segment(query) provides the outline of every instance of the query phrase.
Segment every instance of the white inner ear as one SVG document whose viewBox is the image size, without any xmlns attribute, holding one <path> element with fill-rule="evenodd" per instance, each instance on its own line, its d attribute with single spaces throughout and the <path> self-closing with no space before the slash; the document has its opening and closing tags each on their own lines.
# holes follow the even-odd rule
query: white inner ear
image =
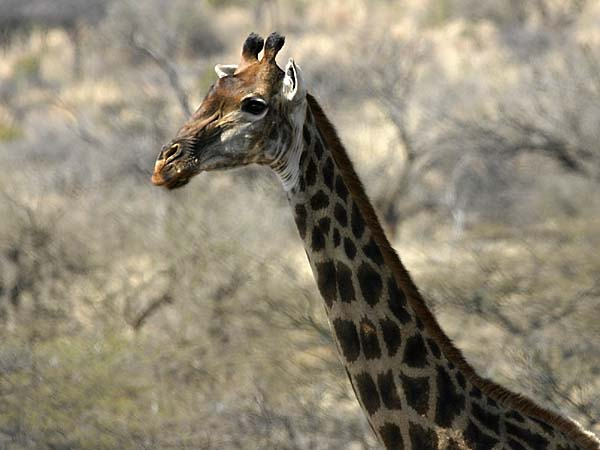
<svg viewBox="0 0 600 450">
<path fill-rule="evenodd" d="M 285 67 L 285 73 L 283 81 L 283 94 L 286 99 L 290 101 L 294 99 L 298 92 L 298 88 L 301 81 L 299 78 L 299 69 L 291 57 Z"/>
<path fill-rule="evenodd" d="M 228 76 L 233 75 L 236 70 L 238 66 L 233 64 L 229 65 L 217 64 L 214 68 L 216 73 L 220 79 L 221 78 Z"/>
</svg>

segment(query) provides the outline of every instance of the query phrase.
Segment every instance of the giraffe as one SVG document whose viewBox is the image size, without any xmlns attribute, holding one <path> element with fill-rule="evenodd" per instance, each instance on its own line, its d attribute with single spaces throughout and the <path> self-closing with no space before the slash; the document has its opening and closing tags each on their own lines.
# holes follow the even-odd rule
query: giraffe
<svg viewBox="0 0 600 450">
<path fill-rule="evenodd" d="M 357 398 L 375 435 L 386 450 L 501 450 L 600 450 L 600 441 L 570 420 L 540 407 L 530 400 L 479 376 L 444 333 L 386 237 L 371 203 L 334 128 L 313 96 L 307 91 L 300 67 L 290 58 L 283 71 L 276 63 L 276 56 L 284 43 L 284 37 L 274 32 L 265 40 L 251 32 L 243 45 L 240 65 L 216 65 L 217 79 L 198 109 L 157 157 L 152 182 L 170 189 L 181 187 L 200 172 L 238 167 L 255 163 L 268 166 L 277 174 L 286 193 L 321 296 L 340 357 Z"/>
</svg>

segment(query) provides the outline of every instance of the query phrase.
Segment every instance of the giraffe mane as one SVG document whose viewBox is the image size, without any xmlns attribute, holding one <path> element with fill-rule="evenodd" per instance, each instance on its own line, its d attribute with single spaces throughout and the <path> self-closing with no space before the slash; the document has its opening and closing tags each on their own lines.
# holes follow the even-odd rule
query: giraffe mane
<svg viewBox="0 0 600 450">
<path fill-rule="evenodd" d="M 405 293 L 410 304 L 418 317 L 440 345 L 447 358 L 459 368 L 470 382 L 488 396 L 524 414 L 552 424 L 586 450 L 599 450 L 600 442 L 592 434 L 585 431 L 574 421 L 542 407 L 526 396 L 513 392 L 508 389 L 480 376 L 466 360 L 461 352 L 444 332 L 426 304 L 418 289 L 387 238 L 372 205 L 347 153 L 335 129 L 314 97 L 307 93 L 307 101 L 316 123 L 317 127 L 342 174 L 344 180 L 359 208 L 398 284 Z"/>
</svg>

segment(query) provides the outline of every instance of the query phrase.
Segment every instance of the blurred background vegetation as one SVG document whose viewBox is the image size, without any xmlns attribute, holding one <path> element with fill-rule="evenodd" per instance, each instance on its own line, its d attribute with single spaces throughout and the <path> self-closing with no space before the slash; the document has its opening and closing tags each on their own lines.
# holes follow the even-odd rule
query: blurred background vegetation
<svg viewBox="0 0 600 450">
<path fill-rule="evenodd" d="M 155 155 L 200 101 L 213 79 L 215 63 L 238 63 L 242 41 L 251 30 L 265 35 L 276 29 L 288 37 L 280 61 L 292 55 L 304 69 L 306 79 L 339 130 L 394 243 L 449 334 L 479 371 L 600 433 L 600 2 L 593 0 L 331 0 L 210 0 L 1 0 L 0 15 L 0 449 L 373 449 L 377 448 L 335 354 L 323 310 L 282 191 L 273 175 L 259 167 L 199 177 L 184 190 L 168 193 L 149 184 Z"/>
</svg>

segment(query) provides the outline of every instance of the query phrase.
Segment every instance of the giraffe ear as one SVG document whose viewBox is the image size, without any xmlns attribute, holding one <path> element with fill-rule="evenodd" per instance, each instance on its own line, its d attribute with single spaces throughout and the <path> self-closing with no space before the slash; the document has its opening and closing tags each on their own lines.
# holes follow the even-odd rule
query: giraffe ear
<svg viewBox="0 0 600 450">
<path fill-rule="evenodd" d="M 228 76 L 233 75 L 236 70 L 238 66 L 236 65 L 229 65 L 217 64 L 214 68 L 216 73 L 220 79 L 221 78 Z"/>
<path fill-rule="evenodd" d="M 302 72 L 299 66 L 298 66 L 291 57 L 286 65 L 282 88 L 283 95 L 288 101 L 301 100 L 306 94 Z"/>
</svg>

